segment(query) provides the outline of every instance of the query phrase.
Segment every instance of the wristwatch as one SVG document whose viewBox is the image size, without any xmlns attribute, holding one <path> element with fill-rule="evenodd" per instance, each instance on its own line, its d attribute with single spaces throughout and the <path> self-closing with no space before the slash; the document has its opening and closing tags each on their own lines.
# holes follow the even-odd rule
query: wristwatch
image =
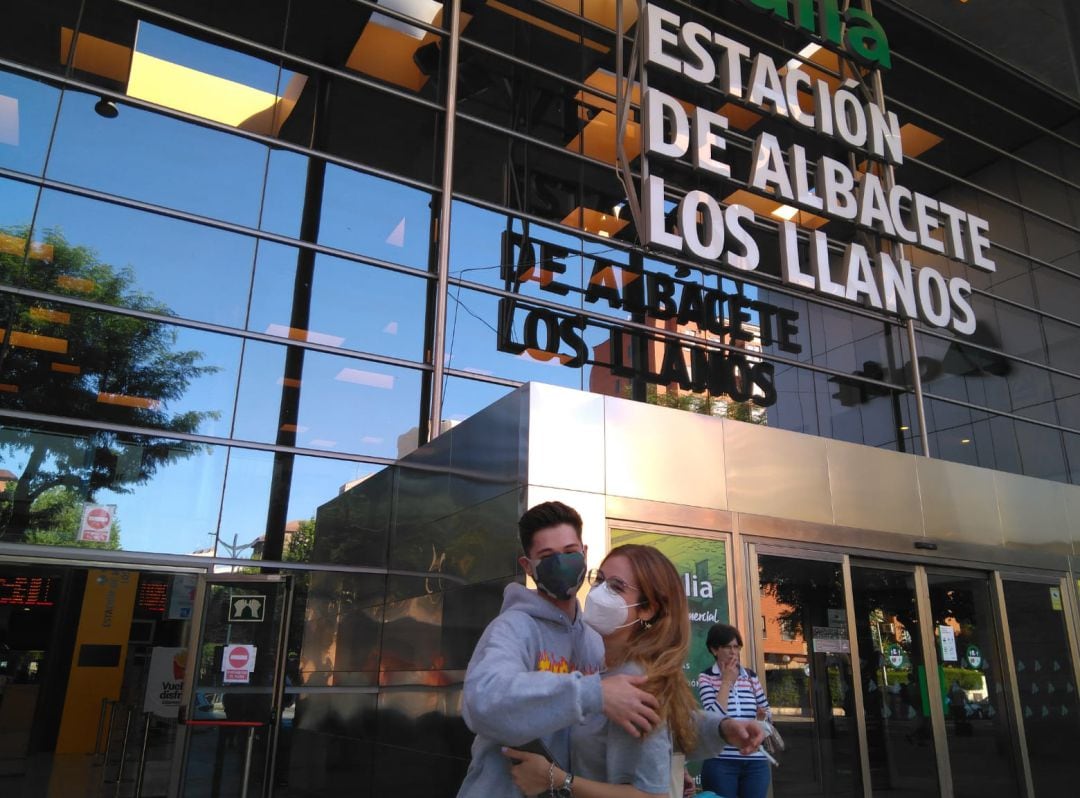
<svg viewBox="0 0 1080 798">
<path fill-rule="evenodd" d="M 572 798 L 573 794 L 572 784 L 574 777 L 572 773 L 566 771 L 566 775 L 562 785 L 553 788 L 550 792 L 551 798 Z"/>
</svg>

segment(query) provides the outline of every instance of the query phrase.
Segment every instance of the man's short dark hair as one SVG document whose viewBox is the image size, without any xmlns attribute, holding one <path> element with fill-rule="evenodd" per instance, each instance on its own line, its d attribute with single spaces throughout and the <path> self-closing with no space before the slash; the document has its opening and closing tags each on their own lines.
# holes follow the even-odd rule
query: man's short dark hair
<svg viewBox="0 0 1080 798">
<path fill-rule="evenodd" d="M 718 648 L 729 645 L 734 640 L 740 647 L 744 644 L 740 633 L 736 627 L 727 624 L 717 623 L 710 627 L 707 635 L 706 642 L 707 648 L 711 654 Z"/>
<path fill-rule="evenodd" d="M 573 527 L 579 540 L 581 539 L 583 523 L 580 515 L 575 509 L 559 501 L 550 501 L 533 506 L 522 515 L 518 523 L 520 540 L 523 552 L 528 556 L 534 535 L 539 531 L 566 523 Z"/>
</svg>

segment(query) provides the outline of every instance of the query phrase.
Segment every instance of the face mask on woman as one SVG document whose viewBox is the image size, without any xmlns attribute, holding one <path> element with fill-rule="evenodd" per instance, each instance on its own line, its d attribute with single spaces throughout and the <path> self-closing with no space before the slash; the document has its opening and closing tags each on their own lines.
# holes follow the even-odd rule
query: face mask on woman
<svg viewBox="0 0 1080 798">
<path fill-rule="evenodd" d="M 586 599 L 582 617 L 584 622 L 602 636 L 606 636 L 621 628 L 631 625 L 637 621 L 627 621 L 630 607 L 640 606 L 646 602 L 628 605 L 622 597 L 613 591 L 608 583 L 603 583 L 591 589 Z"/>
<path fill-rule="evenodd" d="M 586 575 L 586 562 L 583 552 L 570 552 L 553 554 L 537 560 L 530 561 L 533 567 L 533 578 L 538 588 L 551 597 L 560 601 L 571 599 L 583 583 Z"/>
</svg>

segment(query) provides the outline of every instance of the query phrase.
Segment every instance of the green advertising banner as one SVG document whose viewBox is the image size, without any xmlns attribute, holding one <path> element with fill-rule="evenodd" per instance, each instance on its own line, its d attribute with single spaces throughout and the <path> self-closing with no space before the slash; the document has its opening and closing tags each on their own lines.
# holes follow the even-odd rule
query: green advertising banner
<svg viewBox="0 0 1080 798">
<path fill-rule="evenodd" d="M 728 623 L 729 613 L 725 542 L 717 540 L 611 528 L 611 547 L 631 543 L 651 546 L 659 550 L 672 561 L 683 580 L 688 601 L 691 626 L 690 658 L 685 667 L 688 680 L 696 693 L 697 675 L 715 662 L 706 649 L 705 642 L 709 628 L 716 622 Z"/>
</svg>

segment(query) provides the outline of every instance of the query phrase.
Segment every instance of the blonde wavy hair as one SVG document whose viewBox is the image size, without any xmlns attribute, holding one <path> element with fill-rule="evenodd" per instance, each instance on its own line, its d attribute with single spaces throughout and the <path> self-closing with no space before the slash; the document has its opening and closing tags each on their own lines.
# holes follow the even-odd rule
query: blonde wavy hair
<svg viewBox="0 0 1080 798">
<path fill-rule="evenodd" d="M 628 661 L 644 667 L 647 682 L 642 687 L 657 698 L 660 706 L 659 715 L 668 723 L 676 751 L 688 751 L 693 748 L 697 737 L 693 716 L 698 704 L 684 676 L 684 665 L 689 655 L 690 626 L 684 585 L 671 561 L 654 547 L 636 544 L 625 544 L 612 549 L 605 558 L 605 562 L 615 556 L 623 557 L 630 563 L 636 584 L 642 595 L 645 622 L 635 626 L 621 661 L 608 663 L 612 668 Z"/>
</svg>

